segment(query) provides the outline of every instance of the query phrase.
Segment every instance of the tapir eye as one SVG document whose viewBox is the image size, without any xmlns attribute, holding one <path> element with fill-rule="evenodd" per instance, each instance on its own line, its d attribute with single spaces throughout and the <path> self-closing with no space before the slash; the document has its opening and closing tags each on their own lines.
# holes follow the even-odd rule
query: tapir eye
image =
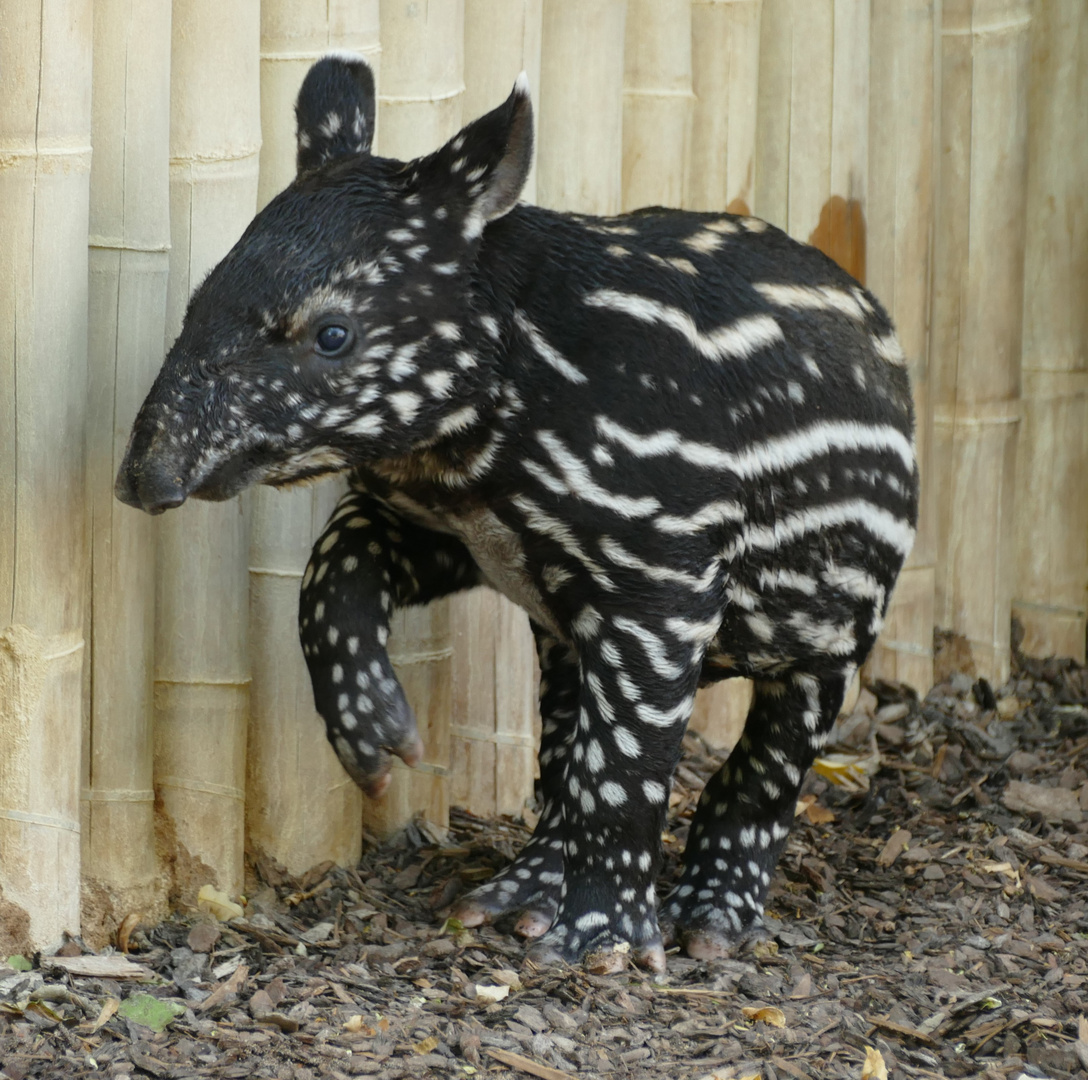
<svg viewBox="0 0 1088 1080">
<path fill-rule="evenodd" d="M 351 328 L 340 323 L 330 323 L 323 326 L 317 333 L 315 343 L 317 351 L 326 357 L 334 357 L 342 354 L 350 347 L 354 340 L 354 336 Z"/>
</svg>

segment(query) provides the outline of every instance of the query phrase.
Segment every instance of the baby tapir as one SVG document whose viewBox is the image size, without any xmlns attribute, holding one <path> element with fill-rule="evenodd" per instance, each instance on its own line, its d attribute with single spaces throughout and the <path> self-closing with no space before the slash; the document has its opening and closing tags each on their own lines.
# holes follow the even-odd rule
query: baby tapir
<svg viewBox="0 0 1088 1080">
<path fill-rule="evenodd" d="M 915 529 L 917 485 L 910 386 L 892 326 L 877 301 L 829 259 L 756 218 L 650 209 L 610 219 L 564 214 L 517 203 L 532 155 L 532 108 L 523 77 L 505 102 L 430 155 L 407 163 L 372 156 L 374 81 L 362 61 L 330 56 L 313 66 L 298 97 L 298 178 L 263 210 L 193 296 L 183 328 L 138 416 L 116 487 L 121 500 L 155 514 L 193 497 L 225 500 L 253 482 L 279 485 L 346 470 L 351 485 L 316 545 L 303 581 L 299 627 L 317 704 L 340 760 L 364 790 L 381 793 L 392 753 L 417 761 L 420 737 L 386 653 L 391 612 L 485 582 L 518 603 L 532 619 L 542 670 L 541 819 L 532 839 L 510 868 L 460 902 L 457 914 L 469 926 L 515 912 L 537 959 L 631 956 L 659 971 L 670 939 L 697 956 L 721 955 L 759 927 L 770 877 L 787 837 L 803 775 L 829 733 L 849 682 L 872 647 Z M 755 679 L 755 696 L 740 743 L 703 793 L 690 833 L 683 880 L 659 910 L 654 890 L 671 779 L 698 686 L 735 675 Z"/>
</svg>

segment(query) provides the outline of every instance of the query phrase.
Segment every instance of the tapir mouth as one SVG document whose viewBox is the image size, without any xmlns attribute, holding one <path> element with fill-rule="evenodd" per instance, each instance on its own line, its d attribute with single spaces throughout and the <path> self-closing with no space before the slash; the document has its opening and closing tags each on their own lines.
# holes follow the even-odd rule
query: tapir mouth
<svg viewBox="0 0 1088 1080">
<path fill-rule="evenodd" d="M 131 445 L 115 479 L 115 495 L 122 503 L 155 515 L 182 505 L 188 498 L 217 502 L 229 500 L 253 484 L 262 483 L 277 487 L 285 487 L 314 480 L 343 470 L 349 464 L 347 456 L 340 451 L 326 448 L 301 452 L 285 460 L 267 448 L 254 448 L 212 465 L 190 470 L 162 459 L 153 451 L 139 456 Z"/>
</svg>

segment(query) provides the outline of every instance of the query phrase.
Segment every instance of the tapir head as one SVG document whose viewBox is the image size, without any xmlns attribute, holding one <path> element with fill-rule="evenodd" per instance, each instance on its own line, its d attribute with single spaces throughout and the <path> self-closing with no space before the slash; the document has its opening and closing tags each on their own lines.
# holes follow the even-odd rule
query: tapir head
<svg viewBox="0 0 1088 1080">
<path fill-rule="evenodd" d="M 362 59 L 329 56 L 312 66 L 297 98 L 297 177 L 258 214 L 239 241 L 194 292 L 180 333 L 137 416 L 115 489 L 121 501 L 154 514 L 181 504 L 188 497 L 225 500 L 252 483 L 285 484 L 364 463 L 402 456 L 480 423 L 495 345 L 486 318 L 470 321 L 477 260 L 489 224 L 514 207 L 530 168 L 533 118 L 524 75 L 503 105 L 470 124 L 434 154 L 404 164 L 370 154 L 375 112 L 373 76 Z"/>
</svg>

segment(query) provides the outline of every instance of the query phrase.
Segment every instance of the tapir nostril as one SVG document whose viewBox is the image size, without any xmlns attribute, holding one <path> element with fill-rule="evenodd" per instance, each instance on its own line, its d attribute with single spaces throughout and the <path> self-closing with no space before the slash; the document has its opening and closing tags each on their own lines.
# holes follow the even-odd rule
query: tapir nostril
<svg viewBox="0 0 1088 1080">
<path fill-rule="evenodd" d="M 154 515 L 179 506 L 185 501 L 188 494 L 180 480 L 169 471 L 157 470 L 146 462 L 134 463 L 126 458 L 118 473 L 114 488 L 115 496 L 127 505 Z"/>
<path fill-rule="evenodd" d="M 145 503 L 142 508 L 150 514 L 155 515 L 161 514 L 167 510 L 175 508 L 183 504 L 185 500 L 185 495 L 179 495 L 161 499 L 153 503 Z"/>
</svg>

